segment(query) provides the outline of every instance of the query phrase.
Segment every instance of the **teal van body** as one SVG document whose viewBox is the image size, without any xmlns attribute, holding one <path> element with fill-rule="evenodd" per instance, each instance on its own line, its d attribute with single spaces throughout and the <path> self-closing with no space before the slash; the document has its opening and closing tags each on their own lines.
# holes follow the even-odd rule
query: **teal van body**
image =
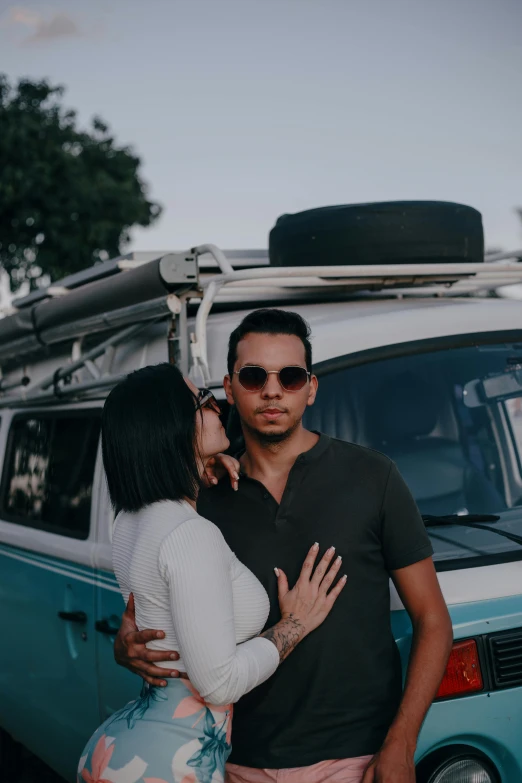
<svg viewBox="0 0 522 783">
<path fill-rule="evenodd" d="M 75 781 L 76 765 L 85 740 L 99 723 L 121 705 L 136 697 L 141 686 L 138 678 L 115 664 L 113 657 L 113 633 L 118 628 L 123 606 L 115 578 L 110 572 L 79 566 L 73 562 L 39 555 L 28 550 L 0 545 L 2 584 L 10 586 L 9 595 L 3 589 L 2 612 L 3 628 L 10 628 L 11 639 L 0 648 L 1 726 L 69 781 Z M 522 752 L 520 746 L 520 727 L 522 723 L 522 687 L 436 702 L 432 707 L 419 738 L 417 759 L 427 758 L 440 748 L 450 751 L 455 746 L 476 750 L 492 761 L 501 781 L 522 780 Z M 522 626 L 522 597 L 474 602 L 451 608 L 455 639 L 468 638 Z M 393 627 L 405 669 L 411 640 L 411 627 L 405 611 L 393 611 Z M 57 617 L 57 605 L 67 612 L 84 611 L 88 617 L 86 624 L 69 623 Z M 95 622 L 103 622 L 105 631 L 96 633 Z M 35 638 L 40 640 L 35 655 Z"/>
</svg>

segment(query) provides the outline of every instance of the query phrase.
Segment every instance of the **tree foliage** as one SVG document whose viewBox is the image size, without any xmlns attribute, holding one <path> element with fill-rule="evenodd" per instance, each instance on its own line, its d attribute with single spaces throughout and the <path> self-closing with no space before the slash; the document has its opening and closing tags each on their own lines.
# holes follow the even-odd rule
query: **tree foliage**
<svg viewBox="0 0 522 783">
<path fill-rule="evenodd" d="M 67 109 L 62 105 L 63 87 L 50 85 L 47 81 L 34 82 L 25 79 L 12 86 L 5 75 L 0 74 L 0 265 L 8 271 L 15 287 L 29 279 L 33 288 L 44 275 L 56 280 L 106 258 L 116 256 L 129 237 L 129 229 L 135 225 L 148 226 L 157 219 L 161 211 L 160 205 L 148 200 L 145 186 L 139 175 L 140 160 L 130 148 L 117 145 L 107 125 L 97 117 L 86 131 L 78 129 L 76 112 Z"/>
</svg>

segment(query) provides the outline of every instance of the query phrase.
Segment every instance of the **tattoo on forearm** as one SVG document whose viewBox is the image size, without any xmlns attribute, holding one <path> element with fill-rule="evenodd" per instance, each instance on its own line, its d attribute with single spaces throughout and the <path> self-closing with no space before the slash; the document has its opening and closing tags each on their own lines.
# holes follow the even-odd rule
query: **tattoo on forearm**
<svg viewBox="0 0 522 783">
<path fill-rule="evenodd" d="M 261 637 L 265 638 L 272 642 L 278 650 L 280 657 L 281 663 L 295 647 L 302 638 L 304 633 L 304 628 L 300 621 L 291 614 L 261 634 Z"/>
</svg>

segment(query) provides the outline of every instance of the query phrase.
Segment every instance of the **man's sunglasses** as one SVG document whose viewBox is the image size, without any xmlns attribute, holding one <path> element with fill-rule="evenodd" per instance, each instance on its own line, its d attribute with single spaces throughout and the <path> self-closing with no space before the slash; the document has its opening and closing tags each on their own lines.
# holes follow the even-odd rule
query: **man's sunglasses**
<svg viewBox="0 0 522 783">
<path fill-rule="evenodd" d="M 245 366 L 232 374 L 237 374 L 239 382 L 244 389 L 250 392 L 254 392 L 261 391 L 267 383 L 269 374 L 276 374 L 281 386 L 285 391 L 296 392 L 302 389 L 310 378 L 311 373 L 299 366 L 290 366 L 284 367 L 278 371 L 274 370 L 268 371 L 264 368 L 260 366 Z"/>
<path fill-rule="evenodd" d="M 196 411 L 200 410 L 204 408 L 209 408 L 221 416 L 221 410 L 217 401 L 212 391 L 203 387 L 199 392 L 196 398 Z"/>
</svg>

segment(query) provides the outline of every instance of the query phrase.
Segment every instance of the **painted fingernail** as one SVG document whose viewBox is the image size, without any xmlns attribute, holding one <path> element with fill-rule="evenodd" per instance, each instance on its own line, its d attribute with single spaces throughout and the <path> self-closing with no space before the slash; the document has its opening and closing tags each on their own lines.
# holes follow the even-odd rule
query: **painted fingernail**
<svg viewBox="0 0 522 783">
<path fill-rule="evenodd" d="M 314 543 L 312 548 L 317 550 L 319 548 L 319 544 L 320 543 L 316 542 Z"/>
<path fill-rule="evenodd" d="M 275 566 L 274 571 L 277 577 L 279 577 L 279 573 L 280 573 L 278 568 L 276 567 Z"/>
<path fill-rule="evenodd" d="M 218 483 L 217 477 L 216 479 L 215 477 L 212 479 L 212 483 L 215 485 L 219 484 Z"/>
<path fill-rule="evenodd" d="M 342 561 L 342 557 L 340 556 L 339 555 L 336 559 L 336 564 L 340 564 Z"/>
<path fill-rule="evenodd" d="M 233 475 L 236 480 L 239 480 L 239 475 L 236 473 L 233 474 Z"/>
<path fill-rule="evenodd" d="M 329 553 L 333 554 L 335 551 L 335 547 L 333 546 L 331 546 L 328 551 L 328 553 Z"/>
<path fill-rule="evenodd" d="M 169 656 L 170 658 L 170 660 L 177 660 L 177 655 L 174 653 Z"/>
<path fill-rule="evenodd" d="M 342 581 L 346 581 L 347 580 L 347 576 L 345 573 L 341 579 Z"/>
<path fill-rule="evenodd" d="M 156 638 L 160 639 L 163 638 L 163 633 L 161 632 L 157 632 L 156 634 Z"/>
<path fill-rule="evenodd" d="M 165 681 L 163 681 L 160 683 L 162 687 L 166 687 L 167 686 L 167 682 Z"/>
<path fill-rule="evenodd" d="M 179 677 L 179 672 L 177 671 L 172 671 L 170 674 L 170 675 L 172 678 L 176 678 Z"/>
</svg>

